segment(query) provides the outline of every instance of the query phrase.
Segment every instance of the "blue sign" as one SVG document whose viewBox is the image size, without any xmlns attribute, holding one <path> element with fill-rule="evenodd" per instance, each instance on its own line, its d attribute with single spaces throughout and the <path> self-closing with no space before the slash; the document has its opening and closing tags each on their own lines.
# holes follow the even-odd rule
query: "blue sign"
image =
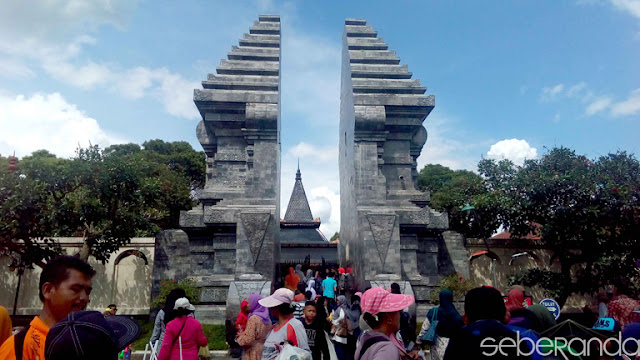
<svg viewBox="0 0 640 360">
<path fill-rule="evenodd" d="M 614 330 L 615 320 L 612 318 L 599 318 L 593 327 L 593 329 L 598 330 L 604 330 L 613 332 Z"/>
<path fill-rule="evenodd" d="M 558 303 L 555 300 L 551 299 L 544 299 L 540 301 L 540 304 L 546 307 L 552 314 L 555 318 L 556 320 L 559 318 L 560 314 L 560 307 Z"/>
</svg>

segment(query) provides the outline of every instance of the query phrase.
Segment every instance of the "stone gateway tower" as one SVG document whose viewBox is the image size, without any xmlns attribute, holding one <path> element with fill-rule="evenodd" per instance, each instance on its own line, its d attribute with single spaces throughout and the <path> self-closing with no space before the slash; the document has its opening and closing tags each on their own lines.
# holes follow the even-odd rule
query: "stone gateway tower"
<svg viewBox="0 0 640 360">
<path fill-rule="evenodd" d="M 434 95 L 424 95 L 426 89 L 408 70 L 407 65 L 400 65 L 400 59 L 364 20 L 346 19 L 343 40 L 340 125 L 340 150 L 339 154 L 341 203 L 340 256 L 342 265 L 352 266 L 360 289 L 368 285 L 388 287 L 391 282 L 399 282 L 404 293 L 415 294 L 418 307 L 426 305 L 431 289 L 439 284 L 440 275 L 458 270 L 468 275 L 462 237 L 448 231 L 448 217 L 429 208 L 429 194 L 416 190 L 417 160 L 427 140 L 427 132 L 422 124 L 435 106 Z"/>
<path fill-rule="evenodd" d="M 156 240 L 157 253 L 154 274 L 154 290 L 158 292 L 160 280 L 191 278 L 203 289 L 196 316 L 207 323 L 221 323 L 237 314 L 241 300 L 247 298 L 250 293 L 269 294 L 280 254 L 279 232 L 280 202 L 280 16 L 267 15 L 261 16 L 228 55 L 228 60 L 222 60 L 215 75 L 211 74 L 202 83 L 203 89 L 194 89 L 194 101 L 202 117 L 197 127 L 197 136 L 207 156 L 206 186 L 197 196 L 200 204 L 192 210 L 180 214 L 180 230 L 164 231 Z"/>
</svg>

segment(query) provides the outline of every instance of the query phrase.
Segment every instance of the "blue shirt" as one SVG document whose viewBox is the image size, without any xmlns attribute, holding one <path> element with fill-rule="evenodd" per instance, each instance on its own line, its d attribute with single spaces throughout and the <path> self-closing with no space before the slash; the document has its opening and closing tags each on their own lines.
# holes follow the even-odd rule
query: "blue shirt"
<svg viewBox="0 0 640 360">
<path fill-rule="evenodd" d="M 322 283 L 323 291 L 323 296 L 327 297 L 328 298 L 335 298 L 335 292 L 334 290 L 336 286 L 337 288 L 337 282 L 332 278 L 327 277 Z"/>
</svg>

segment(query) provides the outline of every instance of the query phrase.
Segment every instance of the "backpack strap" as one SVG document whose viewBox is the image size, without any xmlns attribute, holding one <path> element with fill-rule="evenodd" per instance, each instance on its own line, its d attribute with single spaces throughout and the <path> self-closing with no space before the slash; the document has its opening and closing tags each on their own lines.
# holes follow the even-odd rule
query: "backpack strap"
<svg viewBox="0 0 640 360">
<path fill-rule="evenodd" d="M 176 341 L 180 338 L 181 333 L 183 330 L 185 326 L 188 319 L 188 315 L 187 317 L 186 315 L 185 320 L 176 337 L 176 338 L 173 339 L 172 344 L 173 345 L 174 345 Z"/>
<path fill-rule="evenodd" d="M 25 327 L 22 330 L 16 334 L 14 338 L 14 349 L 16 357 L 16 360 L 22 360 L 23 358 L 23 352 L 24 344 L 27 333 L 30 329 L 30 325 Z"/>
<path fill-rule="evenodd" d="M 365 341 L 360 351 L 359 355 L 359 359 L 361 359 L 369 348 L 378 342 L 389 342 L 391 341 L 387 338 L 383 336 L 376 336 L 371 338 L 370 338 Z"/>
</svg>

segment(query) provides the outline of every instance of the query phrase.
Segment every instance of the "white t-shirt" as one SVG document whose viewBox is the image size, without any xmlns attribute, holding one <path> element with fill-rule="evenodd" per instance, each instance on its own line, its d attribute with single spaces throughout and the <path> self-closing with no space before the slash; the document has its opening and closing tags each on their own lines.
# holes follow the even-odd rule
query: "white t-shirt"
<svg viewBox="0 0 640 360">
<path fill-rule="evenodd" d="M 262 360 L 272 360 L 277 358 L 282 347 L 280 344 L 288 340 L 293 343 L 293 345 L 310 352 L 306 331 L 303 324 L 298 320 L 292 317 L 286 324 L 279 328 L 274 327 L 268 335 L 264 344 L 262 355 Z"/>
</svg>

